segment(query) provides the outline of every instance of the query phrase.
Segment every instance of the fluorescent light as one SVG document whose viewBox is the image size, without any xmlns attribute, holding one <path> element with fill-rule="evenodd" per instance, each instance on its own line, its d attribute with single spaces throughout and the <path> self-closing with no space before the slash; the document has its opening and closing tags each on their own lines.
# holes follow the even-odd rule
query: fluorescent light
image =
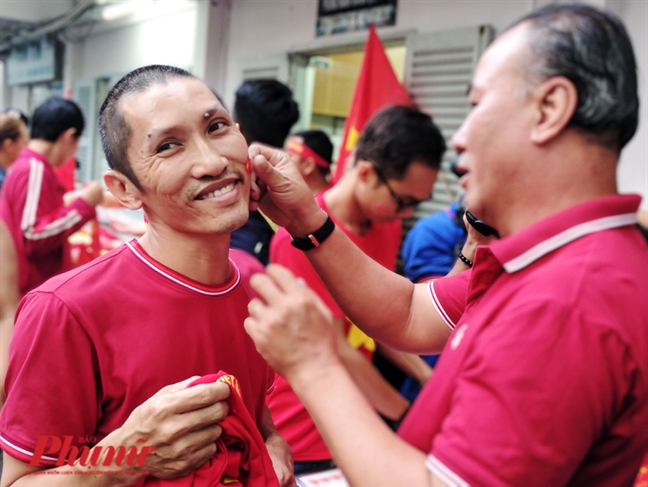
<svg viewBox="0 0 648 487">
<path fill-rule="evenodd" d="M 138 1 L 126 1 L 105 6 L 102 11 L 102 18 L 107 21 L 112 21 L 131 14 L 135 12 L 138 8 Z"/>
</svg>

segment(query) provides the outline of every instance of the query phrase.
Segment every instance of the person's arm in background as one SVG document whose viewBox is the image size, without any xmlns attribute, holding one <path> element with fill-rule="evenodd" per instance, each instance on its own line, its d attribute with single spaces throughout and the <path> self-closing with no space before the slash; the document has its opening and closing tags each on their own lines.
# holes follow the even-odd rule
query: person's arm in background
<svg viewBox="0 0 648 487">
<path fill-rule="evenodd" d="M 341 360 L 354 382 L 375 410 L 383 416 L 394 421 L 401 420 L 411 403 L 388 383 L 375 366 L 358 350 L 351 346 L 344 335 L 344 319 L 334 319 L 334 329 L 336 337 L 337 349 Z"/>
<path fill-rule="evenodd" d="M 96 182 L 91 182 L 79 191 L 79 196 L 73 200 L 67 205 L 56 207 L 53 194 L 55 190 L 52 186 L 55 182 L 43 180 L 40 188 L 28 188 L 22 214 L 21 227 L 23 234 L 25 252 L 27 256 L 40 255 L 61 246 L 67 237 L 76 231 L 96 215 L 95 208 L 103 199 L 103 191 L 101 185 Z"/>
<path fill-rule="evenodd" d="M 391 348 L 380 343 L 376 343 L 377 348 L 383 356 L 387 358 L 387 359 L 410 377 L 414 379 L 422 386 L 426 383 L 433 373 L 433 369 L 419 356 L 414 354 L 398 351 Z"/>
<path fill-rule="evenodd" d="M 263 423 L 260 430 L 261 435 L 264 440 L 276 474 L 281 487 L 291 487 L 295 485 L 292 451 L 289 445 L 279 433 L 274 424 L 269 408 L 266 406 L 264 410 Z"/>
</svg>

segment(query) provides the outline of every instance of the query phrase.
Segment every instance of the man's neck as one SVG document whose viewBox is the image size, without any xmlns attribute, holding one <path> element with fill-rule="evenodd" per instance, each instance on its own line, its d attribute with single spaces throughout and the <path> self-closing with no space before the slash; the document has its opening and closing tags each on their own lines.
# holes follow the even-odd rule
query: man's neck
<svg viewBox="0 0 648 487">
<path fill-rule="evenodd" d="M 139 239 L 139 243 L 151 257 L 180 274 L 203 284 L 214 287 L 221 285 L 227 282 L 231 276 L 231 269 L 229 261 L 229 250 L 230 234 L 201 236 L 187 235 L 169 231 L 163 232 L 157 232 L 151 225 L 146 234 Z"/>
<path fill-rule="evenodd" d="M 58 152 L 56 146 L 54 142 L 48 141 L 41 139 L 31 139 L 28 143 L 27 147 L 31 150 L 37 153 L 42 155 L 47 160 L 49 164 L 55 167 L 59 166 L 63 161 L 59 161 Z"/>
<path fill-rule="evenodd" d="M 324 195 L 324 199 L 328 208 L 330 213 L 348 229 L 354 233 L 360 235 L 365 235 L 371 226 L 371 221 L 365 217 L 356 199 L 355 189 L 357 185 L 356 174 L 353 170 L 344 174 L 340 180 L 329 190 Z"/>
<path fill-rule="evenodd" d="M 315 195 L 319 194 L 322 190 L 326 188 L 327 184 L 326 180 L 322 177 L 313 175 L 309 177 L 305 178 L 307 184 L 311 190 L 314 196 Z"/>
<path fill-rule="evenodd" d="M 514 234 L 535 223 L 582 203 L 618 193 L 616 175 L 618 156 L 615 152 L 595 144 L 582 144 L 578 146 L 573 145 L 554 152 L 548 152 L 540 157 L 534 167 L 538 169 L 535 174 L 530 172 L 520 186 L 517 201 L 507 205 L 503 205 L 496 225 L 502 236 Z"/>
</svg>

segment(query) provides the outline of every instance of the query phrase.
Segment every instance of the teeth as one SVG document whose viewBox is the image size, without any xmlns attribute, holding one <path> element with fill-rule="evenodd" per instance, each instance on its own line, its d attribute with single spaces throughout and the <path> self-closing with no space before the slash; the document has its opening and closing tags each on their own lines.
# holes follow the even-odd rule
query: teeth
<svg viewBox="0 0 648 487">
<path fill-rule="evenodd" d="M 200 199 L 207 199 L 215 197 L 229 192 L 233 190 L 235 186 L 235 182 L 230 184 L 222 188 L 201 196 Z"/>
</svg>

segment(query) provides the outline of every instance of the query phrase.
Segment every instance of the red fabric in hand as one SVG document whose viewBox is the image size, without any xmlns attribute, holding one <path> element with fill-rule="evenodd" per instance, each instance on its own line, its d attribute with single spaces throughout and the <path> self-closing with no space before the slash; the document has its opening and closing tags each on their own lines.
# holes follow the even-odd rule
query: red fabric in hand
<svg viewBox="0 0 648 487">
<path fill-rule="evenodd" d="M 223 421 L 219 423 L 223 430 L 221 437 L 216 441 L 217 451 L 214 457 L 188 475 L 180 478 L 169 480 L 147 477 L 142 485 L 149 487 L 211 487 L 239 485 L 253 487 L 257 486 L 280 487 L 263 439 L 256 424 L 243 403 L 237 379 L 233 376 L 221 371 L 217 373 L 204 376 L 190 383 L 187 387 L 220 381 L 229 385 L 231 390 L 229 398 L 229 413 Z"/>
</svg>

